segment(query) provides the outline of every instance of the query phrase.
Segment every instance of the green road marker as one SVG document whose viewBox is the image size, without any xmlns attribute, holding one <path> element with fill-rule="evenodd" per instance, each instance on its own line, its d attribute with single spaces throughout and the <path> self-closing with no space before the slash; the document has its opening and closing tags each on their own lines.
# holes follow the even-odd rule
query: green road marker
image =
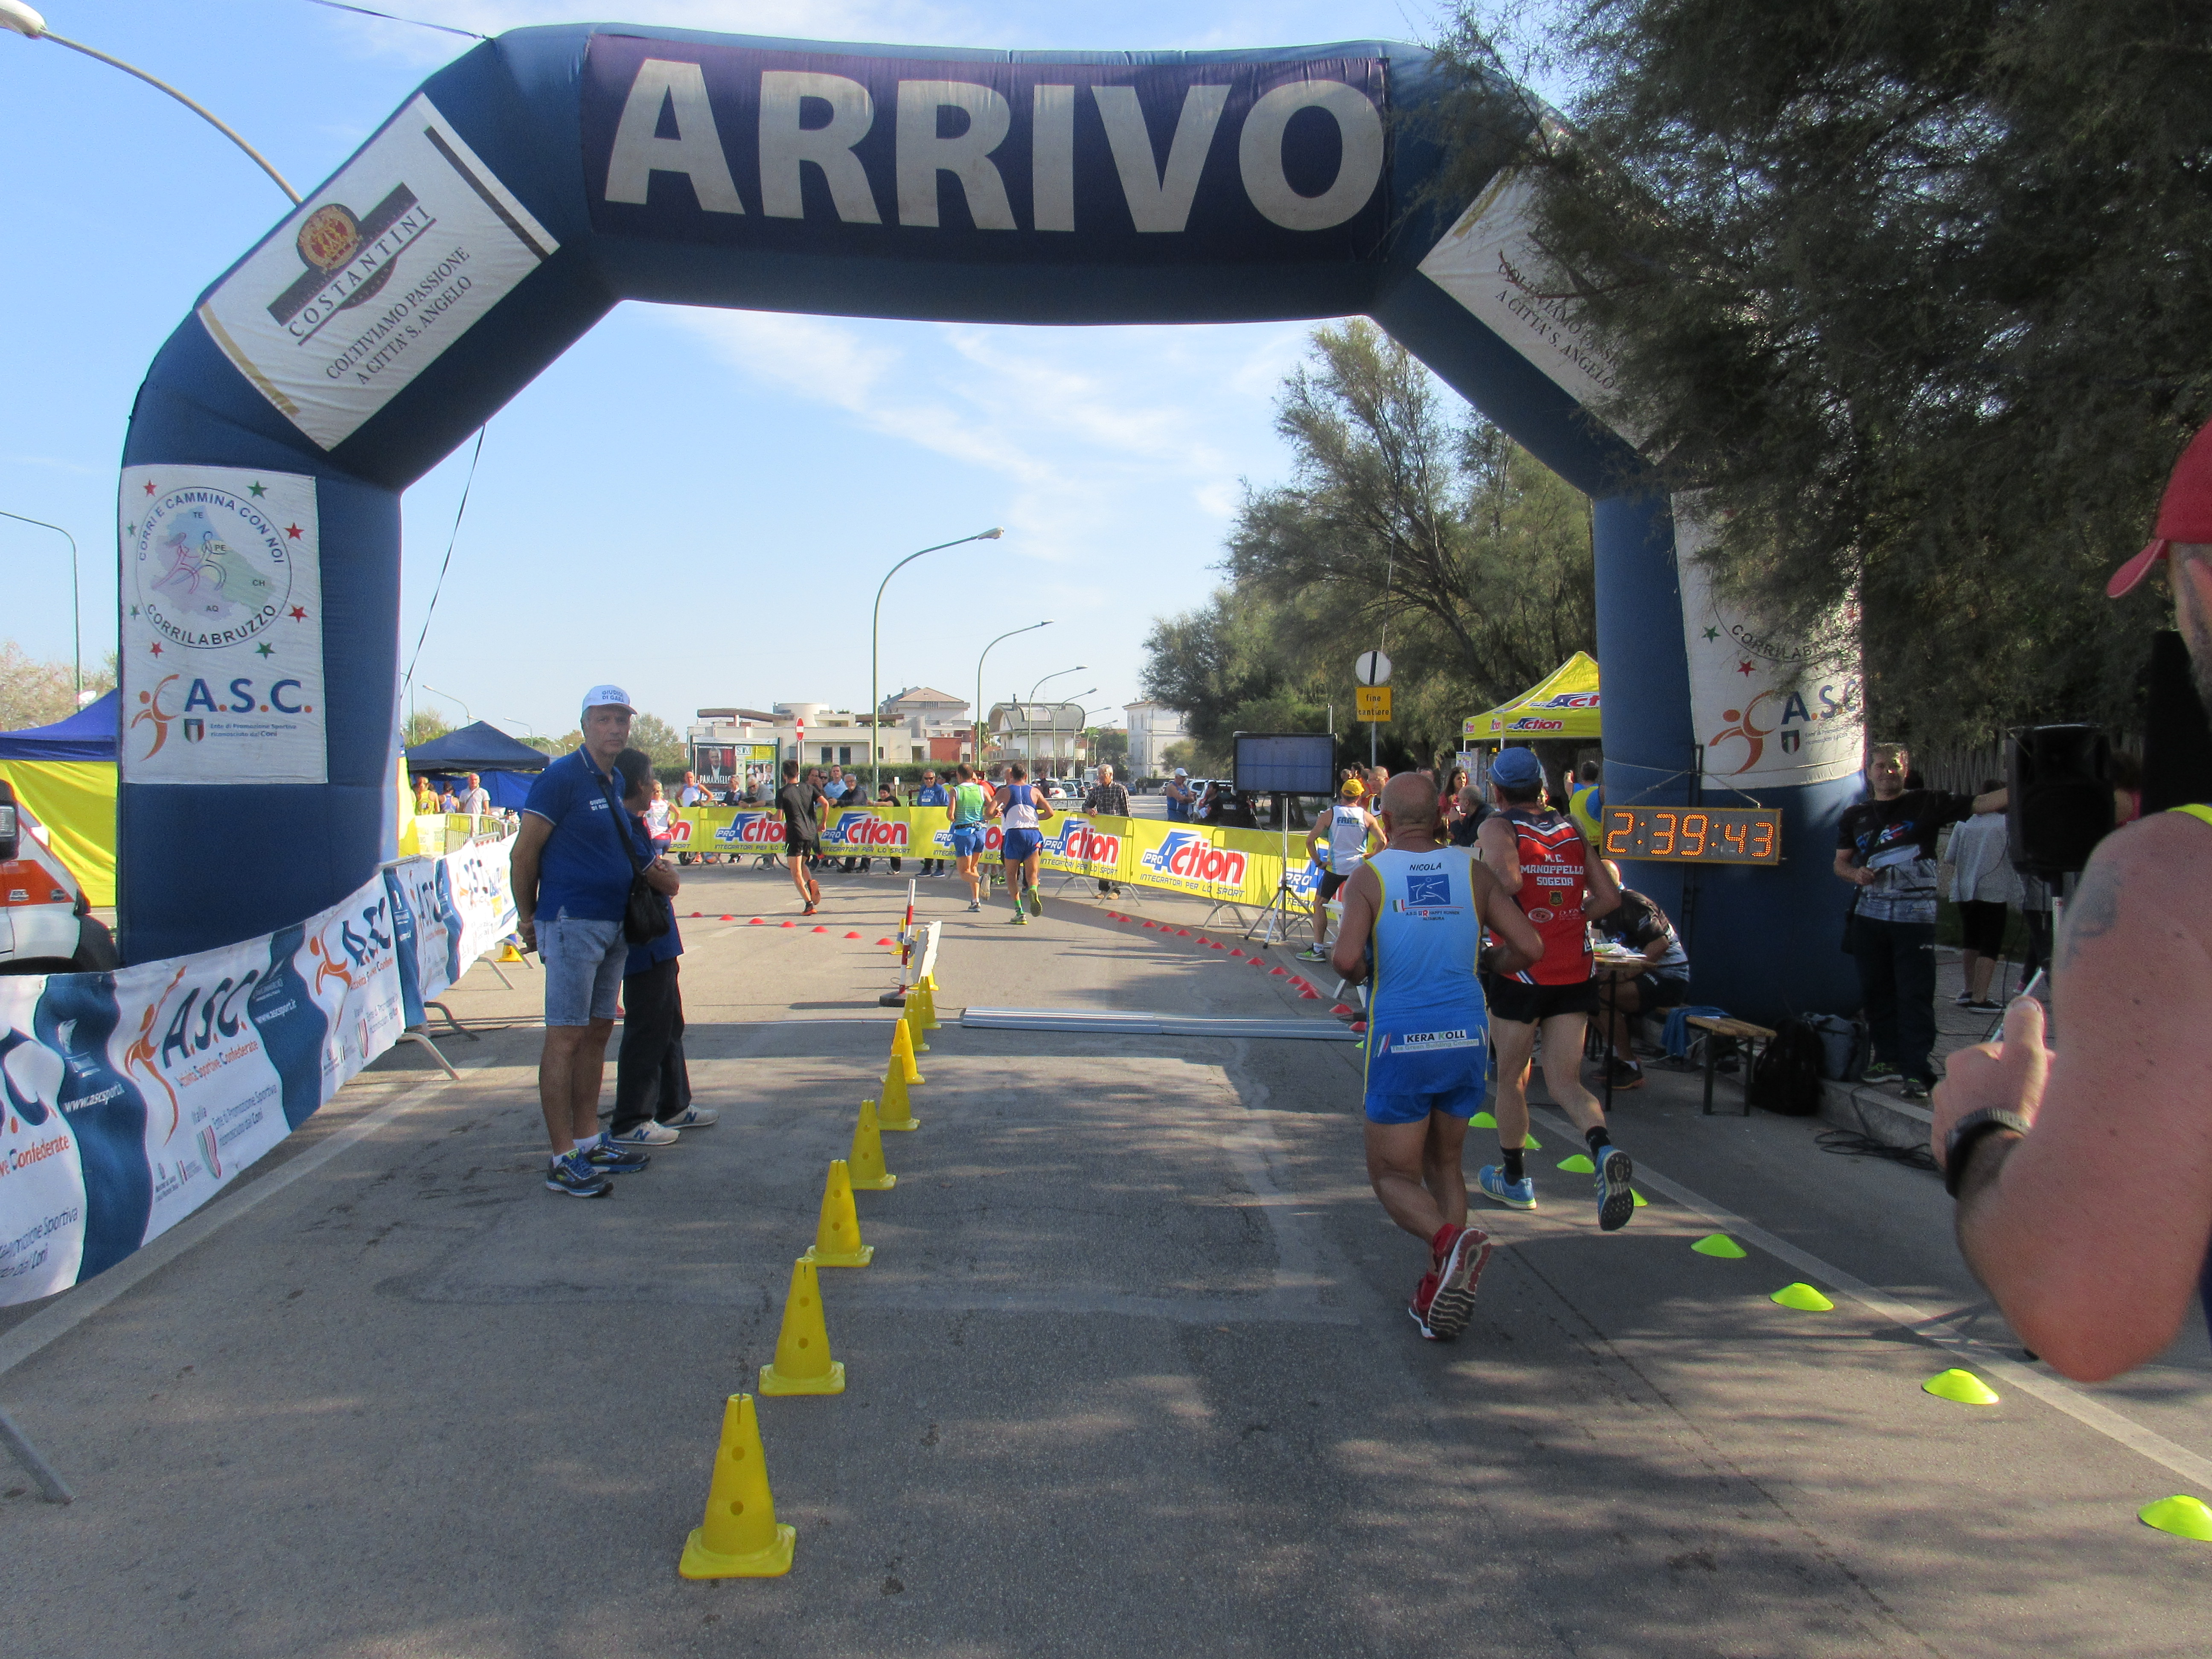
<svg viewBox="0 0 2212 1659">
<path fill-rule="evenodd" d="M 1696 1241 L 1691 1247 L 1695 1253 L 1723 1259 L 1745 1259 L 1748 1254 L 1741 1246 L 1726 1234 L 1716 1233 Z"/>
<path fill-rule="evenodd" d="M 1480 1110 L 1470 1120 L 1470 1127 L 1495 1129 L 1498 1126 L 1494 1115 L 1487 1110 Z"/>
<path fill-rule="evenodd" d="M 1814 1287 L 1802 1281 L 1784 1286 L 1771 1294 L 1770 1300 L 1780 1305 L 1799 1310 L 1824 1312 L 1832 1310 L 1835 1304 Z"/>
<path fill-rule="evenodd" d="M 2139 1511 L 2139 1519 L 2146 1525 L 2168 1534 L 2200 1541 L 2212 1541 L 2212 1509 L 2193 1496 L 2177 1495 L 2150 1504 Z"/>
<path fill-rule="evenodd" d="M 1923 1391 L 1937 1397 L 1964 1404 L 1985 1406 L 1998 1403 L 2000 1396 L 1972 1372 L 1955 1368 L 1940 1373 L 1923 1383 Z"/>
<path fill-rule="evenodd" d="M 1560 1162 L 1557 1167 L 1562 1171 L 1580 1174 L 1595 1172 L 1595 1165 L 1587 1155 L 1577 1153 Z"/>
</svg>

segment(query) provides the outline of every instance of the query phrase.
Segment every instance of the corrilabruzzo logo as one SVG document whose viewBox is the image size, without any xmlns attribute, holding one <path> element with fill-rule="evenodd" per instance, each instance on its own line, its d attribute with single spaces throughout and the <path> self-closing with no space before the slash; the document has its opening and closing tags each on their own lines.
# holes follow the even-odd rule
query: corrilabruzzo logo
<svg viewBox="0 0 2212 1659">
<path fill-rule="evenodd" d="M 125 580 L 122 665 L 126 711 L 121 761 L 126 781 L 135 783 L 319 783 L 326 779 L 318 511 L 315 479 L 298 475 L 231 468 L 143 465 L 125 469 L 118 510 Z"/>
</svg>

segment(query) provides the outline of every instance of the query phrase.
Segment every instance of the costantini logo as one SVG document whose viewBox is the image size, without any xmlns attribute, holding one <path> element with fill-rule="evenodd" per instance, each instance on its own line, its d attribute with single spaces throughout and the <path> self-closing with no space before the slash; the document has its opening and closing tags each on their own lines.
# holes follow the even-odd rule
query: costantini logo
<svg viewBox="0 0 2212 1659">
<path fill-rule="evenodd" d="M 1191 831 L 1171 831 L 1158 847 L 1146 852 L 1139 860 L 1144 868 L 1156 873 L 1217 884 L 1242 886 L 1246 874 L 1246 856 L 1241 851 L 1212 848 L 1201 836 Z"/>
</svg>

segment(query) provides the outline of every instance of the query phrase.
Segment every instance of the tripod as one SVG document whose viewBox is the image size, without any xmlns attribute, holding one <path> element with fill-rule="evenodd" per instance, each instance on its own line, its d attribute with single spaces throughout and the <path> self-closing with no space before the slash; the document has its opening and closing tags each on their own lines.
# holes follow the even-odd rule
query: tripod
<svg viewBox="0 0 2212 1659">
<path fill-rule="evenodd" d="M 1298 898 L 1290 881 L 1291 861 L 1289 815 L 1291 797 L 1279 792 L 1273 796 L 1281 839 L 1281 860 L 1277 889 L 1257 918 L 1245 929 L 1243 937 L 1249 940 L 1256 936 L 1262 944 L 1291 941 L 1294 923 L 1307 920 L 1306 906 Z"/>
</svg>

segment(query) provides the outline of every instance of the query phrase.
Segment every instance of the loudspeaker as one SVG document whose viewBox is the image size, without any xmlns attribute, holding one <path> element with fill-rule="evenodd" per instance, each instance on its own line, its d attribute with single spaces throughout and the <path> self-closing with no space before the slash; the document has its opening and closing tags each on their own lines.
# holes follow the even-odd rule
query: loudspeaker
<svg viewBox="0 0 2212 1659">
<path fill-rule="evenodd" d="M 2076 724 L 2021 728 L 2009 734 L 2007 748 L 2008 853 L 2014 867 L 2055 884 L 2059 877 L 2081 872 L 2096 844 L 2114 828 L 2114 796 L 2110 777 L 2110 742 L 2101 726 Z"/>
</svg>

